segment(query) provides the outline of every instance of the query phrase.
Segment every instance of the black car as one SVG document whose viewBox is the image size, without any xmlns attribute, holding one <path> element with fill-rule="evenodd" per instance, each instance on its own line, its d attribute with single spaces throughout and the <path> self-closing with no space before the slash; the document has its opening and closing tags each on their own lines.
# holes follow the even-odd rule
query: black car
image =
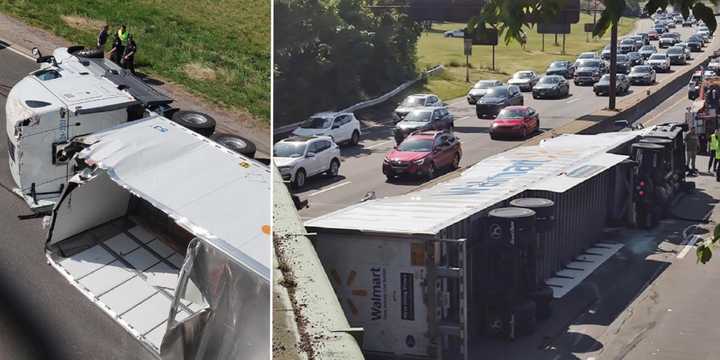
<svg viewBox="0 0 720 360">
<path fill-rule="evenodd" d="M 690 36 L 686 42 L 688 46 L 689 49 L 693 52 L 702 52 L 702 50 L 704 46 L 704 42 L 702 37 L 697 35 L 692 35 L 694 36 Z"/>
<path fill-rule="evenodd" d="M 539 80 L 532 90 L 533 97 L 535 99 L 552 97 L 557 98 L 569 96 L 569 90 L 570 86 L 567 80 L 563 76 L 557 75 L 546 75 Z"/>
<path fill-rule="evenodd" d="M 684 49 L 683 49 L 679 47 L 670 47 L 666 52 L 670 60 L 672 66 L 673 65 L 684 65 L 688 62 L 687 61 L 686 55 Z"/>
<path fill-rule="evenodd" d="M 485 95 L 476 102 L 476 114 L 478 118 L 493 118 L 505 107 L 513 105 L 524 105 L 524 98 L 518 87 L 513 85 L 506 86 L 500 86 L 488 89 Z"/>
<path fill-rule="evenodd" d="M 546 75 L 557 75 L 562 76 L 568 79 L 573 77 L 575 69 L 573 64 L 569 61 L 553 61 L 545 71 Z"/>
<path fill-rule="evenodd" d="M 397 144 L 398 144 L 411 133 L 420 130 L 437 130 L 448 129 L 452 130 L 454 127 L 454 116 L 448 111 L 447 107 L 441 106 L 436 107 L 430 107 L 413 109 L 405 115 L 402 121 L 398 122 L 393 129 L 393 134 Z"/>
<path fill-rule="evenodd" d="M 657 52 L 657 48 L 653 45 L 645 45 L 647 46 L 643 46 L 639 51 L 640 56 L 641 55 L 643 59 L 647 59 L 648 58 L 653 54 Z"/>
<path fill-rule="evenodd" d="M 630 62 L 631 66 L 639 65 L 643 63 L 643 61 L 642 57 L 639 52 L 630 52 L 626 54 L 625 54 Z"/>
<path fill-rule="evenodd" d="M 593 85 L 593 90 L 597 96 L 608 94 L 610 87 L 610 75 L 606 73 L 599 81 Z M 616 74 L 616 94 L 625 94 L 629 91 L 630 85 L 630 81 L 627 75 L 621 74 Z"/>
<path fill-rule="evenodd" d="M 639 65 L 633 67 L 630 72 L 628 76 L 631 84 L 636 84 L 651 85 L 655 83 L 656 79 L 656 72 L 651 66 L 647 65 Z"/>
<path fill-rule="evenodd" d="M 574 81 L 575 85 L 577 85 L 597 82 L 600 78 L 606 71 L 606 65 L 605 61 L 597 59 L 586 59 L 584 60 L 580 60 L 576 66 L 574 77 Z"/>
<path fill-rule="evenodd" d="M 619 54 L 618 54 L 616 58 L 616 72 L 625 74 L 629 73 L 632 66 L 632 65 L 627 55 Z"/>
</svg>

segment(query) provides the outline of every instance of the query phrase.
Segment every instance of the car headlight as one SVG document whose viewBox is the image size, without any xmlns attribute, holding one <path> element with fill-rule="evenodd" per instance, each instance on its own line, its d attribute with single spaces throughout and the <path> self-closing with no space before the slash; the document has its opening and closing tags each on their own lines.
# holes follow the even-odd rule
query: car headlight
<svg viewBox="0 0 720 360">
<path fill-rule="evenodd" d="M 384 158 L 383 163 L 386 164 L 390 164 L 390 160 L 388 158 Z"/>
<path fill-rule="evenodd" d="M 423 158 L 418 160 L 412 161 L 417 165 L 423 165 L 425 163 L 426 159 L 427 158 Z"/>
<path fill-rule="evenodd" d="M 276 168 L 282 173 L 286 173 L 291 171 L 293 167 L 291 166 L 281 166 Z"/>
</svg>

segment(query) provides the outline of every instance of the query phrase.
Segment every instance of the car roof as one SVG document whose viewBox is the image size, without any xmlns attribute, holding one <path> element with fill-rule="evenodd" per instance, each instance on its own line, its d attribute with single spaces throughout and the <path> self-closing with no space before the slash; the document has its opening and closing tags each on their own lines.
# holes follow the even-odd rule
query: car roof
<svg viewBox="0 0 720 360">
<path fill-rule="evenodd" d="M 433 130 L 426 130 L 424 131 L 414 132 L 407 136 L 405 140 L 412 138 L 417 138 L 432 139 L 436 136 L 445 131 Z"/>
<path fill-rule="evenodd" d="M 279 141 L 280 142 L 287 142 L 285 143 L 294 142 L 301 142 L 305 143 L 310 142 L 317 140 L 331 140 L 333 139 L 328 136 L 293 136 L 286 138 Z"/>
<path fill-rule="evenodd" d="M 354 115 L 353 113 L 347 112 L 320 112 L 312 115 L 311 117 L 329 118 L 333 118 L 342 115 Z"/>
<path fill-rule="evenodd" d="M 503 108 L 502 110 L 528 110 L 529 106 L 525 105 L 511 105 L 513 106 L 508 106 Z"/>
</svg>

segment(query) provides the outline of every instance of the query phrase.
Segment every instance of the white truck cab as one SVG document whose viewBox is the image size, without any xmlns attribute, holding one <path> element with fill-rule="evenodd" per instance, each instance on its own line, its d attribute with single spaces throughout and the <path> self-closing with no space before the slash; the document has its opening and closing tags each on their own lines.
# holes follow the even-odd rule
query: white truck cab
<svg viewBox="0 0 720 360">
<path fill-rule="evenodd" d="M 163 111 L 173 101 L 105 58 L 84 58 L 71 54 L 72 48 L 58 48 L 52 56 L 38 57 L 41 68 L 22 79 L 14 86 L 7 97 L 6 112 L 6 127 L 10 170 L 16 185 L 15 192 L 24 199 L 34 211 L 46 209 L 54 204 L 74 171 L 67 163 L 73 153 L 67 147 L 74 138 L 110 128 L 119 124 L 139 119 L 149 114 L 148 109 Z"/>
</svg>

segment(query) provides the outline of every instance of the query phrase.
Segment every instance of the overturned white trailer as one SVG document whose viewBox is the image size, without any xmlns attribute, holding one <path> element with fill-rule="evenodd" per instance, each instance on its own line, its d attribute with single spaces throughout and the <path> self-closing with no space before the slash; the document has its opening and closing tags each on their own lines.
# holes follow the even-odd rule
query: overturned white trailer
<svg viewBox="0 0 720 360">
<path fill-rule="evenodd" d="M 524 146 L 487 158 L 467 170 L 459 177 L 418 192 L 360 203 L 306 222 L 308 230 L 316 233 L 315 246 L 351 325 L 365 328 L 363 347 L 364 352 L 394 357 L 433 358 L 439 353 L 448 358 L 482 358 L 482 350 L 471 347 L 474 338 L 493 325 L 487 310 L 495 290 L 512 282 L 503 278 L 509 265 L 493 255 L 483 221 L 490 210 L 507 205 L 510 200 L 520 197 L 542 197 L 555 202 L 557 220 L 553 230 L 543 239 L 544 255 L 538 276 L 546 279 L 598 241 L 603 227 L 626 216 L 632 205 L 632 165 L 627 162 L 630 146 L 644 132 L 635 131 L 594 135 L 565 135 L 545 141 L 536 146 Z"/>
<path fill-rule="evenodd" d="M 270 172 L 266 166 L 238 154 L 163 117 L 155 116 L 75 140 L 84 148 L 73 162 L 80 172 L 70 179 L 52 213 L 45 248 L 48 262 L 84 295 L 158 357 L 165 359 L 270 359 Z"/>
</svg>

